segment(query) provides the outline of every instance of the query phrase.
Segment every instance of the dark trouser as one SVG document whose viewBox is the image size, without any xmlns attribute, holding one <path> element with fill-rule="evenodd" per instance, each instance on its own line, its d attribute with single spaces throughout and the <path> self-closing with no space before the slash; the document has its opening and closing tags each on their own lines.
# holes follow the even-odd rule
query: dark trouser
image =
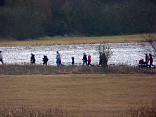
<svg viewBox="0 0 156 117">
<path fill-rule="evenodd" d="M 149 67 L 151 68 L 151 66 L 154 66 L 155 68 L 155 65 L 153 65 L 153 61 L 150 61 L 150 63 Z"/>
<path fill-rule="evenodd" d="M 35 64 L 35 61 L 31 61 L 31 64 Z"/>
<path fill-rule="evenodd" d="M 2 59 L 0 59 L 1 63 L 4 64 Z"/>
<path fill-rule="evenodd" d="M 99 66 L 102 65 L 102 60 L 100 58 L 99 65 Z"/>
<path fill-rule="evenodd" d="M 42 62 L 44 63 L 42 64 L 47 66 L 47 62 Z"/>
<path fill-rule="evenodd" d="M 88 66 L 92 64 L 90 63 L 92 62 L 88 61 Z"/>
<path fill-rule="evenodd" d="M 152 64 L 151 61 L 149 66 L 151 69 Z"/>
<path fill-rule="evenodd" d="M 148 68 L 149 64 L 148 66 L 148 62 L 144 62 L 147 68 Z"/>
<path fill-rule="evenodd" d="M 86 64 L 87 66 L 87 61 L 83 60 L 83 65 Z"/>
<path fill-rule="evenodd" d="M 74 60 L 72 63 L 73 67 L 74 65 Z"/>
<path fill-rule="evenodd" d="M 61 65 L 61 60 L 59 60 L 59 65 Z"/>
<path fill-rule="evenodd" d="M 58 67 L 60 64 L 60 59 L 57 59 L 56 63 Z"/>
</svg>

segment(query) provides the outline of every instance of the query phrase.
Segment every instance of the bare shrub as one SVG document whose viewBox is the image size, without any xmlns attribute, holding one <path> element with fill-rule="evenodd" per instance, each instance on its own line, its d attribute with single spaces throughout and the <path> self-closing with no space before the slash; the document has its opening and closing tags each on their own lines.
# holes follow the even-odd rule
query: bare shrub
<svg viewBox="0 0 156 117">
<path fill-rule="evenodd" d="M 156 56 L 156 34 L 153 34 L 149 33 L 148 35 L 144 37 L 149 46 L 152 48 L 152 52 L 151 49 L 145 48 L 145 50 L 149 53 L 154 53 L 152 54 L 155 58 Z M 142 43 L 142 46 L 145 47 L 146 46 L 145 43 Z"/>
<path fill-rule="evenodd" d="M 147 40 L 147 41 L 152 48 L 154 52 L 154 56 L 156 57 L 156 35 L 152 34 L 154 35 L 149 34 L 149 36 Z"/>
<path fill-rule="evenodd" d="M 113 52 L 112 52 L 110 47 L 109 44 L 104 44 L 106 45 L 99 45 L 99 49 L 100 59 L 100 63 L 102 67 L 107 67 L 108 65 L 108 61 L 111 56 L 112 56 Z"/>
</svg>

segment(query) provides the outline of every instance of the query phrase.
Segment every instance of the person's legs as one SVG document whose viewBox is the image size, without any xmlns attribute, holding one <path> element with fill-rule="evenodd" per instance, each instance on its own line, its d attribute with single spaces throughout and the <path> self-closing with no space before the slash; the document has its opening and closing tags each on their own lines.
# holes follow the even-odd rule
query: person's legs
<svg viewBox="0 0 156 117">
<path fill-rule="evenodd" d="M 74 62 L 72 62 L 72 66 L 74 66 Z"/>
<path fill-rule="evenodd" d="M 0 60 L 2 64 L 4 64 L 2 59 Z"/>
<path fill-rule="evenodd" d="M 150 61 L 149 69 L 150 67 L 151 69 L 152 64 Z"/>
<path fill-rule="evenodd" d="M 84 64 L 88 65 L 87 64 L 87 62 L 86 60 Z"/>
<path fill-rule="evenodd" d="M 148 67 L 148 62 L 144 62 L 144 63 L 146 67 L 147 69 Z"/>
<path fill-rule="evenodd" d="M 102 64 L 102 60 L 100 58 L 99 65 L 100 67 Z"/>
<path fill-rule="evenodd" d="M 57 66 L 59 66 L 59 62 L 58 58 L 56 62 Z"/>
<path fill-rule="evenodd" d="M 90 61 L 88 61 L 88 67 L 90 65 Z"/>
<path fill-rule="evenodd" d="M 43 61 L 43 65 L 46 65 L 46 61 Z"/>
<path fill-rule="evenodd" d="M 85 62 L 83 59 L 83 67 L 85 63 Z"/>
<path fill-rule="evenodd" d="M 150 64 L 151 66 L 155 67 L 155 65 L 153 65 L 153 61 L 151 61 Z"/>
<path fill-rule="evenodd" d="M 59 60 L 59 65 L 61 65 L 61 60 Z"/>
<path fill-rule="evenodd" d="M 35 60 L 33 60 L 33 64 L 35 65 Z"/>
</svg>

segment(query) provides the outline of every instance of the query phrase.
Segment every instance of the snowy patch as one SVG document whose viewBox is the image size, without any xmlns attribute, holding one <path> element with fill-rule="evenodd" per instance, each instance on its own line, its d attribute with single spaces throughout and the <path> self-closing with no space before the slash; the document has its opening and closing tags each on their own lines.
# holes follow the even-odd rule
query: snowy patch
<svg viewBox="0 0 156 117">
<path fill-rule="evenodd" d="M 48 59 L 49 59 L 48 64 L 49 65 L 56 65 L 56 51 L 58 51 L 61 53 L 62 59 L 62 64 L 65 65 L 71 65 L 71 58 L 74 57 L 75 59 L 75 64 L 78 65 L 82 65 L 82 61 L 83 53 L 86 53 L 88 57 L 89 53 L 91 56 L 92 62 L 90 62 L 94 65 L 98 65 L 99 61 L 99 51 L 98 49 L 100 44 L 80 44 L 78 45 L 61 45 L 41 46 L 28 46 L 8 47 L 0 47 L 0 50 L 2 50 L 3 58 L 4 62 L 7 64 L 30 64 L 30 59 L 31 53 L 35 54 L 36 62 L 36 64 L 42 64 L 43 55 L 47 55 Z M 139 60 L 142 59 L 144 59 L 145 55 L 145 53 L 148 53 L 149 55 L 149 50 L 150 50 L 152 54 L 153 51 L 151 47 L 147 44 L 149 43 L 144 43 L 145 47 L 144 45 L 143 47 L 141 43 L 118 43 L 114 44 L 109 44 L 110 48 L 113 53 L 111 57 L 108 62 L 108 64 L 117 65 L 128 65 L 135 66 L 137 65 Z M 154 65 L 156 63 L 155 59 L 154 61 Z M 147 50 L 148 47 L 148 52 Z"/>
</svg>

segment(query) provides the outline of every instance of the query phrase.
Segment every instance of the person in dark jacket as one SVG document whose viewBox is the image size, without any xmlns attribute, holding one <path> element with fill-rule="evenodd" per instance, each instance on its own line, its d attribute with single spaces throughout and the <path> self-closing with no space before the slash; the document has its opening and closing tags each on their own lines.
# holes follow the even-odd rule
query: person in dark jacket
<svg viewBox="0 0 156 117">
<path fill-rule="evenodd" d="M 30 60 L 32 65 L 35 64 L 36 59 L 35 61 L 35 55 L 33 54 L 31 54 L 31 56 Z"/>
<path fill-rule="evenodd" d="M 72 66 L 74 66 L 75 60 L 74 62 L 74 57 L 72 57 Z"/>
<path fill-rule="evenodd" d="M 102 66 L 102 52 L 100 52 L 99 55 L 99 66 Z"/>
<path fill-rule="evenodd" d="M 60 56 L 59 65 L 62 65 L 62 57 L 60 53 L 59 54 Z"/>
<path fill-rule="evenodd" d="M 46 65 L 47 67 L 48 58 L 45 54 L 43 60 L 43 65 Z"/>
<path fill-rule="evenodd" d="M 86 63 L 87 66 L 87 56 L 84 52 L 83 57 L 82 61 L 83 59 L 83 67 Z"/>
<path fill-rule="evenodd" d="M 2 64 L 4 64 L 3 61 L 2 51 L 0 49 L 0 60 Z"/>
<path fill-rule="evenodd" d="M 153 58 L 151 54 L 149 54 L 149 59 L 150 65 L 149 66 L 151 69 L 151 66 L 155 67 L 155 65 L 153 65 Z"/>
</svg>

